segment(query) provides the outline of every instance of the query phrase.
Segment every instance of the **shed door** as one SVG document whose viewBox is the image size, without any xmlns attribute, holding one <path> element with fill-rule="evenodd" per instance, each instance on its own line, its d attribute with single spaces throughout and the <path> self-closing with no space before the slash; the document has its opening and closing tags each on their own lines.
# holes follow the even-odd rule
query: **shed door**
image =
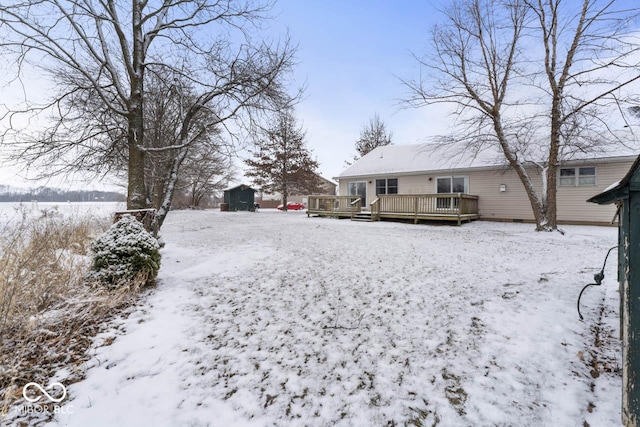
<svg viewBox="0 0 640 427">
<path fill-rule="evenodd" d="M 237 210 L 242 211 L 249 211 L 253 209 L 254 199 L 254 195 L 253 191 L 249 190 L 237 191 Z"/>
</svg>

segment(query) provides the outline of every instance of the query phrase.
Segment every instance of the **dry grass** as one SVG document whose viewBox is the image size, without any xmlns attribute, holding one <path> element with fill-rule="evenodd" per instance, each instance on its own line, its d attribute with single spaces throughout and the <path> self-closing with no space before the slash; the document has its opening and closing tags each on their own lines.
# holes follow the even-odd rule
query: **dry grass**
<svg viewBox="0 0 640 427">
<path fill-rule="evenodd" d="M 30 218 L 23 210 L 21 219 L 0 228 L 0 326 L 0 419 L 22 396 L 22 388 L 27 382 L 49 383 L 48 379 L 59 369 L 66 367 L 69 374 L 66 384 L 79 380 L 83 375 L 82 364 L 87 358 L 86 352 L 93 337 L 113 314 L 132 301 L 131 288 L 113 292 L 87 285 L 84 278 L 90 265 L 89 248 L 92 241 L 110 225 L 107 218 L 83 217 L 64 218 L 55 211 L 45 211 L 39 218 Z"/>
</svg>

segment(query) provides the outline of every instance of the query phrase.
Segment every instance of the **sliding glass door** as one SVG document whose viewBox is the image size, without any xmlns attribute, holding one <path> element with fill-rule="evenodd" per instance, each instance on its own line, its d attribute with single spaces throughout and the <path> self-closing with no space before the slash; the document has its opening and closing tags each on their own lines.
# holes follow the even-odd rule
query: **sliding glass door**
<svg viewBox="0 0 640 427">
<path fill-rule="evenodd" d="M 367 207 L 366 201 L 367 185 L 367 181 L 356 181 L 348 183 L 348 195 L 352 196 L 356 196 L 356 195 L 361 197 L 361 205 L 363 209 Z"/>
<path fill-rule="evenodd" d="M 468 176 L 450 176 L 446 177 L 436 177 L 436 192 L 439 194 L 462 193 L 466 193 L 468 186 Z M 437 201 L 437 209 L 458 209 L 459 198 L 439 198 Z"/>
</svg>

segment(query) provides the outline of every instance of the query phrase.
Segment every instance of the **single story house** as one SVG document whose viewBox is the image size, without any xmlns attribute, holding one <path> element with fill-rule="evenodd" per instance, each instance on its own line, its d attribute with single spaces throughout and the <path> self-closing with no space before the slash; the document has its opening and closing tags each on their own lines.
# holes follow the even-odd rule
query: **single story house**
<svg viewBox="0 0 640 427">
<path fill-rule="evenodd" d="M 484 155 L 462 160 L 460 156 L 451 156 L 449 152 L 432 144 L 414 145 L 391 145 L 377 148 L 364 156 L 336 177 L 340 196 L 361 196 L 361 209 L 367 211 L 380 195 L 414 195 L 463 193 L 475 196 L 473 208 L 480 219 L 501 221 L 534 222 L 531 206 L 523 186 L 516 173 L 499 154 L 491 156 Z M 638 155 L 621 155 L 575 159 L 564 161 L 558 170 L 557 193 L 557 214 L 559 224 L 610 224 L 616 212 L 615 206 L 601 206 L 585 202 L 591 197 L 601 192 L 624 176 Z M 525 166 L 538 192 L 542 189 L 542 168 L 532 163 Z M 451 202 L 437 197 L 437 208 L 456 207 L 458 202 L 452 197 Z"/>
</svg>

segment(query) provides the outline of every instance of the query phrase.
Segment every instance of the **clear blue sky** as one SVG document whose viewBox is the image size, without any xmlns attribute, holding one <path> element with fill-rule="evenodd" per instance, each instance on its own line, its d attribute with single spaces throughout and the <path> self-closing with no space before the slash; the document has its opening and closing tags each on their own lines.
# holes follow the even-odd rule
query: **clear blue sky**
<svg viewBox="0 0 640 427">
<path fill-rule="evenodd" d="M 410 52 L 425 53 L 430 29 L 437 18 L 437 10 L 441 1 L 381 0 L 279 0 L 274 11 L 276 16 L 272 25 L 274 33 L 289 30 L 293 40 L 299 44 L 297 78 L 300 83 L 307 83 L 306 97 L 296 110 L 307 131 L 308 143 L 319 161 L 321 174 L 330 179 L 344 170 L 345 162 L 355 154 L 355 143 L 362 127 L 377 111 L 393 134 L 395 144 L 415 143 L 429 136 L 445 131 L 447 119 L 438 109 L 400 110 L 397 103 L 405 92 L 397 77 L 416 78 L 419 70 Z"/>
</svg>

